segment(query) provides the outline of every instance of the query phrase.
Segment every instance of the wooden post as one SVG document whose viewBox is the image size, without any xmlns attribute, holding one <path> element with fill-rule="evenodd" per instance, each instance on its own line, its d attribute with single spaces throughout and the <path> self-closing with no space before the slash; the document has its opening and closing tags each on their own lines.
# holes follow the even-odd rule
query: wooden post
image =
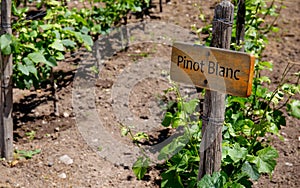
<svg viewBox="0 0 300 188">
<path fill-rule="evenodd" d="M 204 107 L 202 115 L 202 140 L 200 148 L 200 162 L 199 166 L 198 181 L 206 174 L 211 174 L 214 172 L 219 171 L 221 167 L 222 147 L 222 127 L 224 122 L 225 104 L 225 94 L 214 91 L 206 90 L 204 101 Z M 234 7 L 228 0 L 224 0 L 219 4 L 215 7 L 215 13 L 213 22 L 212 41 L 211 46 L 213 47 L 229 49 L 231 40 L 232 24 L 234 15 Z"/>
<path fill-rule="evenodd" d="M 236 41 L 237 45 L 242 45 L 239 51 L 244 51 L 244 44 L 240 44 L 243 43 L 244 39 L 245 31 L 245 15 L 246 13 L 245 0 L 239 0 L 238 3 L 237 17 L 236 24 Z"/>
<path fill-rule="evenodd" d="M 162 9 L 162 0 L 159 1 L 160 12 L 164 11 Z"/>
<path fill-rule="evenodd" d="M 0 142 L 1 156 L 6 158 L 8 160 L 12 160 L 13 156 L 13 130 L 12 109 L 13 105 L 12 94 L 12 55 L 5 55 L 1 54 L 0 61 L 0 101 Z M 12 33 L 11 26 L 11 0 L 1 0 L 1 35 L 6 33 L 10 34 Z"/>
</svg>

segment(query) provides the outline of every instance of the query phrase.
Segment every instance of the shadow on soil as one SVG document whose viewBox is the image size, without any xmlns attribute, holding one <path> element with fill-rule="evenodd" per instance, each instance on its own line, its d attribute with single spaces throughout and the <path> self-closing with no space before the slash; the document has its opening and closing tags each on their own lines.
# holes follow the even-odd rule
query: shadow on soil
<svg viewBox="0 0 300 188">
<path fill-rule="evenodd" d="M 13 108 L 14 140 L 18 141 L 27 135 L 23 133 L 29 130 L 36 130 L 37 128 L 36 124 L 42 122 L 43 120 L 52 121 L 60 117 L 55 116 L 54 111 L 53 104 L 55 99 L 53 93 L 53 89 L 52 89 L 50 81 L 46 81 L 41 84 L 41 89 L 35 91 L 28 95 L 26 95 L 17 102 L 13 104 Z M 75 74 L 75 70 L 65 72 L 61 71 L 54 72 L 54 79 L 57 86 L 55 90 L 56 93 L 60 92 L 62 89 L 67 87 L 72 84 Z M 51 113 L 38 111 L 36 107 L 45 106 L 44 109 Z M 53 124 L 52 124 L 52 126 L 58 126 Z"/>
</svg>

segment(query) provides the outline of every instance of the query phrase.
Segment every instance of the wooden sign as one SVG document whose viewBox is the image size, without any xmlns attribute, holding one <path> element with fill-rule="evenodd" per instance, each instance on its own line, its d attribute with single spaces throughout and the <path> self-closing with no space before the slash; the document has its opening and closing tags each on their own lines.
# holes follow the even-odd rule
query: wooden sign
<svg viewBox="0 0 300 188">
<path fill-rule="evenodd" d="M 245 53 L 222 49 L 184 43 L 174 43 L 173 45 L 171 59 L 171 80 L 194 85 L 198 87 L 230 94 L 236 96 L 246 97 L 250 96 L 252 89 L 252 82 L 254 71 L 254 64 L 255 58 L 253 55 Z"/>
</svg>

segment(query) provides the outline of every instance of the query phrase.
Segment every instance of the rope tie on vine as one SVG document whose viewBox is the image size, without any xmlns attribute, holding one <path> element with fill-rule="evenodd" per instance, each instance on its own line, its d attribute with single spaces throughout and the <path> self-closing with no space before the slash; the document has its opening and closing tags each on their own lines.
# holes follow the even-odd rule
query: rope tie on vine
<svg viewBox="0 0 300 188">
<path fill-rule="evenodd" d="M 224 122 L 224 118 L 213 118 L 205 116 L 202 115 L 201 117 L 202 121 L 209 122 L 213 124 L 223 124 Z"/>
<path fill-rule="evenodd" d="M 1 88 L 6 89 L 12 86 L 11 84 L 7 85 L 1 85 Z"/>
<path fill-rule="evenodd" d="M 11 24 L 9 23 L 2 23 L 1 26 L 3 28 L 11 28 Z"/>
<path fill-rule="evenodd" d="M 232 27 L 233 23 L 234 22 L 227 20 L 229 19 L 223 19 L 219 18 L 219 19 L 214 18 L 213 20 L 213 24 L 214 23 L 218 22 L 224 24 L 228 27 Z"/>
</svg>

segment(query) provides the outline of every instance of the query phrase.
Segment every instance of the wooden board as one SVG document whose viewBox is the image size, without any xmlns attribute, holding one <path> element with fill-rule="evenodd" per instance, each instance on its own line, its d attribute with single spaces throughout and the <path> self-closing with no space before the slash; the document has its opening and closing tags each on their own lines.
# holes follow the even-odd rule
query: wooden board
<svg viewBox="0 0 300 188">
<path fill-rule="evenodd" d="M 253 55 L 245 53 L 204 46 L 177 42 L 173 44 L 171 59 L 171 80 L 194 85 L 199 87 L 230 94 L 236 96 L 246 97 L 250 96 L 252 89 L 252 82 L 254 71 L 254 64 L 255 58 Z"/>
</svg>

